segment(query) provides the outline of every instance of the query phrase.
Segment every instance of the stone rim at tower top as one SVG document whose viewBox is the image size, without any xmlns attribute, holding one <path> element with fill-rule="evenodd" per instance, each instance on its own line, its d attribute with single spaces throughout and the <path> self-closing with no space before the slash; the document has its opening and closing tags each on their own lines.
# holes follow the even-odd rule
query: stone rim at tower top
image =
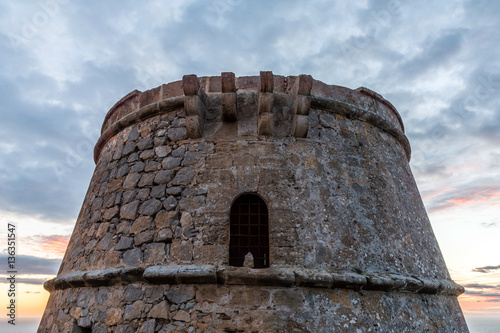
<svg viewBox="0 0 500 333">
<path fill-rule="evenodd" d="M 262 136 L 294 136 L 300 138 L 307 138 L 309 123 L 308 118 L 310 108 L 320 109 L 335 114 L 340 114 L 370 123 L 395 137 L 402 146 L 409 162 L 411 155 L 410 143 L 404 133 L 404 126 L 400 115 L 393 105 L 376 92 L 364 87 L 360 87 L 354 90 L 341 86 L 329 85 L 314 79 L 309 75 L 289 76 L 274 75 L 270 72 L 261 72 L 259 76 L 236 77 L 230 72 L 224 72 L 220 76 L 198 77 L 194 75 L 184 75 L 183 80 L 173 82 L 142 92 L 135 90 L 126 95 L 111 108 L 107 113 L 101 129 L 101 135 L 94 149 L 94 159 L 97 164 L 102 148 L 109 139 L 128 126 L 159 114 L 185 109 L 187 114 L 187 126 L 189 139 L 209 138 L 215 134 L 213 127 L 228 122 L 248 121 L 247 117 L 243 119 L 237 108 L 239 94 L 256 94 L 258 100 L 253 112 L 259 115 L 253 121 L 258 123 L 255 133 L 237 133 L 235 137 Z M 283 101 L 292 110 L 294 117 L 286 130 L 275 130 L 275 124 L 281 120 L 276 119 L 276 109 L 283 106 Z M 217 116 L 213 109 L 217 106 L 222 109 Z M 211 129 L 207 132 L 206 125 L 210 125 Z"/>
</svg>

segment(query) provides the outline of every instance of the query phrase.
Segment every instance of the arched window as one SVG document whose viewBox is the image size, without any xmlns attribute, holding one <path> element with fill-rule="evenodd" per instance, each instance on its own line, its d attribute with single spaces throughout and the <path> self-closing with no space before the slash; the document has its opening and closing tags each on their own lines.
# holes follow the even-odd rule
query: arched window
<svg viewBox="0 0 500 333">
<path fill-rule="evenodd" d="M 268 211 L 266 204 L 259 196 L 252 194 L 245 194 L 236 199 L 231 208 L 230 217 L 230 231 L 229 264 L 232 266 L 237 266 L 242 267 L 244 263 L 245 257 L 250 251 L 254 260 L 254 268 L 264 268 L 269 267 L 269 234 Z"/>
</svg>

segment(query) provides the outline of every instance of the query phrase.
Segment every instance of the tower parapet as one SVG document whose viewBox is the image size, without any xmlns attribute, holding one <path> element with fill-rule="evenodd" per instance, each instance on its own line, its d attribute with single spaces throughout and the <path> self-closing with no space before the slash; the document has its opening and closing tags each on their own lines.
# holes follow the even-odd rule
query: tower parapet
<svg viewBox="0 0 500 333">
<path fill-rule="evenodd" d="M 366 88 L 351 89 L 325 84 L 306 75 L 284 77 L 261 71 L 260 76 L 236 77 L 232 72 L 213 77 L 184 76 L 182 81 L 173 82 L 144 92 L 133 91 L 113 106 L 106 116 L 94 154 L 96 169 L 57 277 L 44 285 L 52 293 L 38 332 L 72 331 L 168 332 L 172 331 L 349 332 L 376 328 L 381 331 L 431 331 L 450 332 L 467 330 L 457 299 L 464 289 L 451 280 L 433 233 L 409 166 L 410 149 L 399 113 L 386 99 Z"/>
<path fill-rule="evenodd" d="M 233 73 L 223 73 L 219 76 L 199 78 L 195 75 L 185 75 L 183 80 L 165 84 L 144 92 L 135 90 L 128 94 L 113 106 L 107 114 L 102 127 L 102 135 L 96 146 L 94 158 L 97 162 L 101 148 L 109 138 L 128 126 L 158 114 L 184 109 L 186 113 L 186 127 L 189 139 L 217 136 L 217 131 L 225 132 L 224 124 L 236 122 L 238 126 L 233 126 L 233 136 L 271 136 L 282 137 L 287 136 L 306 137 L 309 129 L 309 111 L 313 108 L 367 122 L 395 136 L 410 159 L 410 144 L 404 134 L 404 127 L 400 115 L 391 103 L 378 94 L 364 87 L 353 90 L 341 86 L 329 85 L 313 79 L 310 75 L 288 76 L 273 75 L 272 72 L 261 72 L 260 76 L 241 77 L 236 78 Z M 251 105 L 246 101 L 256 99 Z M 244 104 L 238 109 L 238 101 Z"/>
</svg>

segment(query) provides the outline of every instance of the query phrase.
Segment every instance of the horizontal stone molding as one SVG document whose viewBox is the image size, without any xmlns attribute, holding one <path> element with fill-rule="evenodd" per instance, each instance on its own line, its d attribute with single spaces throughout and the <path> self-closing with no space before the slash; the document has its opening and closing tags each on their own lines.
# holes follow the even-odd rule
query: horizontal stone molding
<svg viewBox="0 0 500 333">
<path fill-rule="evenodd" d="M 204 265 L 132 267 L 73 272 L 59 276 L 44 283 L 44 287 L 48 292 L 71 288 L 109 286 L 119 284 L 128 284 L 136 282 L 144 282 L 154 284 L 209 284 L 232 285 L 321 288 L 332 289 L 338 288 L 373 291 L 388 291 L 457 296 L 465 292 L 463 287 L 448 279 L 432 279 L 394 274 L 384 274 L 368 273 L 362 274 L 347 272 L 332 272 L 321 270 L 278 267 L 274 267 L 263 269 L 253 269 L 241 267 Z"/>
<path fill-rule="evenodd" d="M 396 138 L 402 146 L 409 162 L 411 157 L 411 148 L 408 140 L 404 132 L 382 117 L 368 110 L 359 108 L 358 106 L 332 99 L 319 97 L 313 97 L 311 101 L 311 108 L 321 109 L 333 113 L 344 115 L 354 119 L 364 121 L 383 130 Z"/>
<path fill-rule="evenodd" d="M 101 135 L 94 148 L 94 161 L 97 163 L 102 149 L 107 141 L 124 129 L 134 124 L 159 114 L 176 111 L 182 109 L 184 106 L 184 96 L 179 96 L 166 99 L 161 101 L 147 105 L 119 119 L 107 128 Z"/>
</svg>

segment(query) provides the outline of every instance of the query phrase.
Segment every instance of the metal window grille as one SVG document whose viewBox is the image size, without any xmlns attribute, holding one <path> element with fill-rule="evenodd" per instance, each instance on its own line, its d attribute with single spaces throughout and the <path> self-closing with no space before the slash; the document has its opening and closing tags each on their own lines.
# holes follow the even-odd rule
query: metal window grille
<svg viewBox="0 0 500 333">
<path fill-rule="evenodd" d="M 250 252 L 254 258 L 254 268 L 264 268 L 269 267 L 269 233 L 268 210 L 266 204 L 259 196 L 251 194 L 246 194 L 239 197 L 232 205 L 230 215 L 230 237 L 229 260 L 229 265 L 242 267 L 245 255 Z"/>
</svg>

